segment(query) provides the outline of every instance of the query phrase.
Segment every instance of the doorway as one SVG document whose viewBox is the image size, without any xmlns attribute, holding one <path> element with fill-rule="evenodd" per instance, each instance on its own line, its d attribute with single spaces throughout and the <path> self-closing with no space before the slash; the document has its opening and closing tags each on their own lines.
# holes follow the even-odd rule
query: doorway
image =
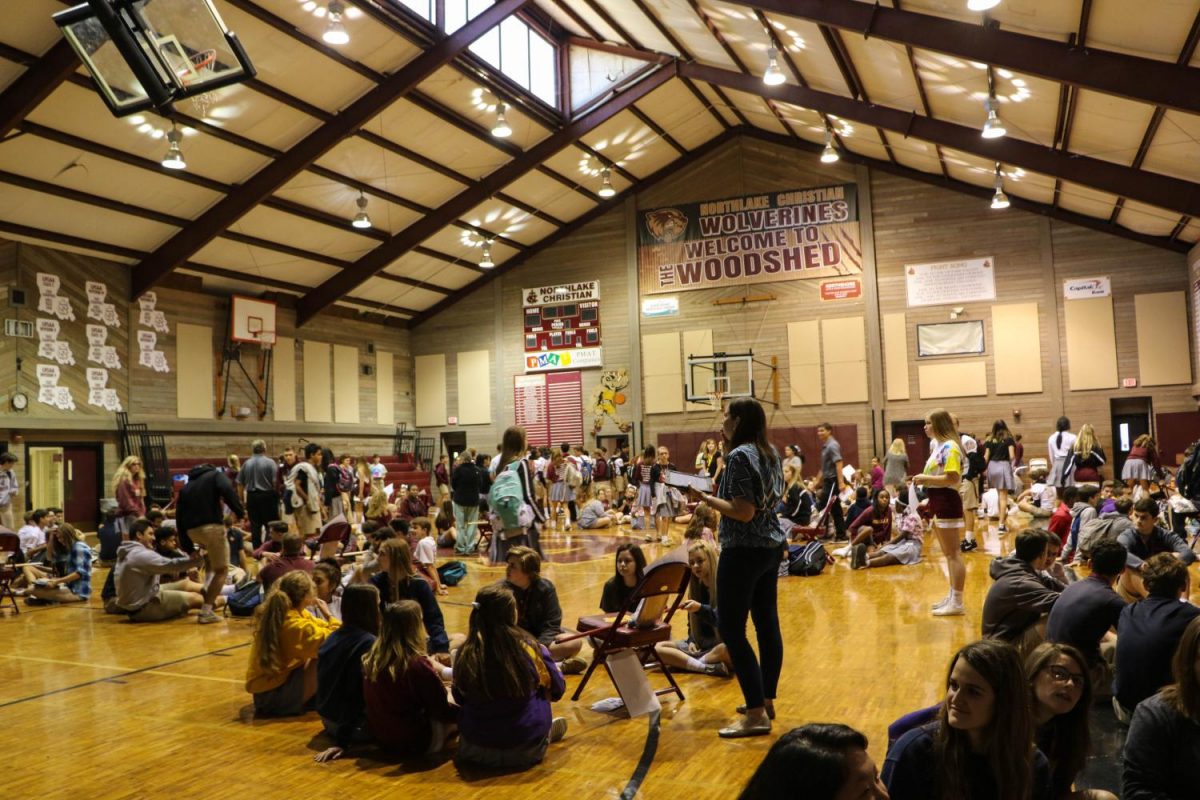
<svg viewBox="0 0 1200 800">
<path fill-rule="evenodd" d="M 62 518 L 83 532 L 96 531 L 99 518 L 99 501 L 103 494 L 103 449 L 101 444 L 93 443 L 61 444 L 49 443 L 28 443 L 25 450 L 27 469 L 27 508 L 62 508 Z"/>
<path fill-rule="evenodd" d="M 1112 447 L 1113 478 L 1119 482 L 1125 462 L 1134 443 L 1139 436 L 1151 433 L 1152 398 L 1148 397 L 1110 399 L 1110 408 L 1113 440 Z"/>
<path fill-rule="evenodd" d="M 441 441 L 442 449 L 449 457 L 452 469 L 458 457 L 467 447 L 467 437 L 464 431 L 441 432 Z"/>
<path fill-rule="evenodd" d="M 909 467 L 907 472 L 911 475 L 920 472 L 929 456 L 929 438 L 924 431 L 924 420 L 900 420 L 891 422 L 891 439 L 900 438 L 904 443 Z"/>
</svg>

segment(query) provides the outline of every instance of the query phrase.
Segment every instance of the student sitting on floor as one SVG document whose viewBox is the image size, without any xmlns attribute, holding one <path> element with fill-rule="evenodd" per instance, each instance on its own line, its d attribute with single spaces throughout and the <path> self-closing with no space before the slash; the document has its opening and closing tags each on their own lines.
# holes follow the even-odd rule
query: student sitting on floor
<svg viewBox="0 0 1200 800">
<path fill-rule="evenodd" d="M 32 587 L 27 603 L 68 603 L 86 601 L 91 594 L 92 552 L 76 529 L 64 521 L 51 531 L 47 541 L 47 555 L 49 563 L 64 562 L 62 570 L 65 574 L 60 577 L 55 577 L 39 567 L 28 565 L 23 568 L 24 577 Z"/>
<path fill-rule="evenodd" d="M 429 639 L 427 649 L 434 658 L 448 666 L 450 662 L 450 653 L 461 642 L 462 634 L 456 634 L 453 638 L 447 635 L 441 609 L 428 582 L 415 571 L 408 543 L 405 539 L 398 536 L 384 541 L 379 548 L 378 557 L 379 572 L 370 578 L 370 583 L 379 590 L 381 607 L 403 599 L 413 599 L 421 606 L 424 625 Z"/>
<path fill-rule="evenodd" d="M 615 517 L 608 512 L 601 501 L 596 496 L 594 483 L 579 488 L 576 492 L 579 509 L 578 523 L 580 528 L 587 530 L 614 527 L 618 524 L 619 516 Z"/>
<path fill-rule="evenodd" d="M 451 500 L 447 500 L 442 503 L 441 509 L 435 521 L 437 548 L 454 548 L 457 541 L 457 530 L 455 524 L 455 517 L 453 513 L 453 504 Z"/>
<path fill-rule="evenodd" d="M 349 745 L 369 740 L 366 704 L 364 697 L 363 659 L 374 643 L 380 627 L 379 593 L 373 586 L 360 584 L 348 587 L 344 599 L 342 625 L 326 638 L 318 650 L 315 709 L 320 716 L 326 733 L 334 740 L 335 745 L 314 757 L 318 761 L 330 761 L 339 757 Z M 318 567 L 328 567 L 323 561 Z"/>
<path fill-rule="evenodd" d="M 1048 519 L 1057 507 L 1057 493 L 1055 487 L 1046 483 L 1047 471 L 1043 468 L 1031 470 L 1030 475 L 1032 482 L 1030 488 L 1022 492 L 1017 501 L 1020 510 L 1031 515 L 1035 519 Z"/>
<path fill-rule="evenodd" d="M 314 585 L 314 597 L 324 602 L 329 611 L 332 618 L 342 620 L 341 606 L 345 590 L 342 584 L 342 575 L 336 559 L 329 559 L 315 564 L 311 573 Z M 315 616 L 319 611 L 319 607 L 315 603 L 307 609 Z"/>
<path fill-rule="evenodd" d="M 998 639 L 1015 645 L 1022 657 L 1030 652 L 1045 639 L 1045 618 L 1059 598 L 1060 588 L 1052 588 L 1040 574 L 1047 564 L 1050 533 L 1039 529 L 1027 529 L 1016 535 L 1014 555 L 1007 557 L 999 557 L 993 560 L 989 572 L 994 581 L 986 596 L 983 610 L 982 635 L 990 639 Z"/>
<path fill-rule="evenodd" d="M 161 575 L 160 582 L 163 586 L 178 590 L 203 594 L 205 586 L 198 580 L 200 572 L 195 568 L 171 574 Z M 177 529 L 170 527 L 157 527 L 154 532 L 154 551 L 159 555 L 169 559 L 174 559 L 187 556 L 179 549 Z"/>
<path fill-rule="evenodd" d="M 1173 683 L 1139 704 L 1133 718 L 1124 746 L 1123 793 L 1124 800 L 1194 800 L 1196 793 L 1195 765 L 1200 761 L 1200 677 L 1195 666 L 1200 662 L 1200 621 L 1194 620 L 1186 627 L 1172 662 Z"/>
<path fill-rule="evenodd" d="M 129 527 L 129 541 L 123 542 L 118 550 L 117 561 L 113 571 L 116 594 L 104 607 L 107 613 L 126 613 L 132 622 L 156 622 L 186 615 L 189 609 L 199 609 L 203 604 L 204 596 L 198 593 L 160 585 L 160 577 L 197 567 L 204 562 L 198 550 L 189 557 L 166 558 L 154 552 L 155 533 L 150 521 L 138 518 Z"/>
<path fill-rule="evenodd" d="M 311 574 L 315 565 L 305 554 L 304 541 L 298 533 L 290 532 L 283 537 L 281 554 L 277 557 L 270 560 L 258 573 L 258 579 L 262 586 L 264 592 L 268 592 L 276 581 L 288 573 L 295 571 L 301 571 Z"/>
<path fill-rule="evenodd" d="M 253 550 L 252 555 L 259 563 L 260 568 L 282 552 L 282 544 L 284 536 L 289 532 L 289 526 L 287 522 L 281 521 L 273 521 L 266 526 L 267 536 L 260 547 Z"/>
<path fill-rule="evenodd" d="M 319 620 L 304 609 L 314 603 L 320 608 L 324 603 L 315 599 L 311 577 L 305 571 L 293 571 L 280 578 L 256 611 L 257 622 L 252 640 L 245 685 L 245 690 L 253 695 L 255 711 L 258 716 L 289 716 L 303 713 L 306 705 L 317 692 L 317 658 L 321 645 L 341 624 L 338 620 Z"/>
<path fill-rule="evenodd" d="M 450 705 L 444 681 L 452 676 L 451 670 L 427 657 L 420 605 L 410 599 L 385 605 L 382 615 L 379 636 L 363 660 L 363 692 L 366 703 L 366 718 L 371 737 L 390 755 L 403 756 L 438 753 L 443 749 L 447 736 L 454 731 L 457 710 Z"/>
<path fill-rule="evenodd" d="M 1160 526 L 1157 519 L 1160 510 L 1152 498 L 1142 498 L 1133 505 L 1133 517 L 1134 527 L 1119 534 L 1118 539 L 1128 552 L 1127 567 L 1118 586 L 1118 590 L 1122 597 L 1131 602 L 1146 596 L 1146 589 L 1143 585 L 1144 562 L 1159 553 L 1170 553 L 1184 564 L 1189 565 L 1197 560 L 1197 556 L 1179 535 Z"/>
<path fill-rule="evenodd" d="M 1111 695 L 1112 667 L 1115 656 L 1117 636 L 1115 632 L 1125 604 L 1112 588 L 1125 566 L 1126 552 L 1117 541 L 1105 540 L 1096 545 L 1093 552 L 1091 575 L 1065 588 L 1048 617 L 1046 637 L 1048 641 L 1072 645 L 1082 653 L 1097 693 L 1105 699 Z"/>
<path fill-rule="evenodd" d="M 556 660 L 562 662 L 561 667 L 565 674 L 576 674 L 586 668 L 587 662 L 578 655 L 582 647 L 582 641 L 577 638 L 570 641 L 557 641 L 574 633 L 562 627 L 562 611 L 554 584 L 540 575 L 541 559 L 530 547 L 516 546 L 510 549 L 507 556 L 506 583 L 516 598 L 520 613 L 517 625 L 531 635 L 541 644 L 547 647 Z"/>
<path fill-rule="evenodd" d="M 643 578 L 646 564 L 645 556 L 638 544 L 626 542 L 618 546 L 615 555 L 615 574 L 603 585 L 600 607 L 605 613 L 614 613 L 623 607 L 626 601 Z"/>
<path fill-rule="evenodd" d="M 437 544 L 433 534 L 432 525 L 429 519 L 423 517 L 412 520 L 411 525 L 413 532 L 413 537 L 416 541 L 412 549 L 414 564 L 418 571 L 429 583 L 431 588 L 439 595 L 448 595 L 448 589 L 441 583 L 439 574 L 437 570 Z"/>
<path fill-rule="evenodd" d="M 850 519 L 848 527 L 850 543 L 834 555 L 852 556 L 852 568 L 865 567 L 866 557 L 891 540 L 894 523 L 890 493 L 885 489 L 880 489 L 875 492 L 870 506 L 855 517 Z"/>
<path fill-rule="evenodd" d="M 814 503 L 813 494 L 804 485 L 798 464 L 785 462 L 783 469 L 785 485 L 784 497 L 780 501 L 776 508 L 780 526 L 786 536 L 791 539 L 791 529 L 796 526 L 808 526 L 811 520 Z"/>
<path fill-rule="evenodd" d="M 1101 790 L 1071 790 L 1076 778 L 1085 765 L 1090 751 L 1089 715 L 1093 699 L 1093 687 L 1087 662 L 1082 653 L 1072 646 L 1047 642 L 1034 649 L 1025 663 L 1025 672 L 1030 685 L 1037 748 L 1048 758 L 1051 771 L 1052 793 L 1053 800 L 1118 800 L 1112 793 Z"/>
<path fill-rule="evenodd" d="M 867 751 L 868 741 L 864 735 L 844 725 L 832 723 L 806 725 L 787 732 L 775 742 L 739 796 L 737 800 L 777 800 L 798 795 L 798 780 L 802 780 L 804 800 L 887 800 L 888 795 L 880 779 L 874 762 Z"/>
<path fill-rule="evenodd" d="M 962 647 L 952 659 L 945 683 L 946 692 L 934 722 L 905 732 L 888 751 L 882 777 L 892 800 L 960 800 L 964 798 L 1051 800 L 1049 761 L 1033 744 L 1034 728 L 1029 699 L 1030 688 L 1015 647 L 995 640 L 981 640 Z"/>
<path fill-rule="evenodd" d="M 732 663 L 725 645 L 721 643 L 717 630 L 717 601 L 716 578 L 719 555 L 712 545 L 703 541 L 693 541 L 688 548 L 688 561 L 692 576 L 689 586 L 689 599 L 678 608 L 688 613 L 688 637 L 684 640 L 660 642 L 655 647 L 656 653 L 669 667 L 723 677 L 731 676 Z"/>
<path fill-rule="evenodd" d="M 893 522 L 891 526 L 891 538 L 872 553 L 868 553 L 863 542 L 862 549 L 856 560 L 852 560 L 852 567 L 861 569 L 883 567 L 895 565 L 909 565 L 918 563 L 921 559 L 923 544 L 924 524 L 917 509 L 910 509 L 902 496 L 896 499 L 893 510 Z"/>
<path fill-rule="evenodd" d="M 459 707 L 459 744 L 454 762 L 461 767 L 525 768 L 541 762 L 550 743 L 562 740 L 568 724 L 564 717 L 552 718 L 551 702 L 559 700 L 565 692 L 565 681 L 549 650 L 518 626 L 518 602 L 506 584 L 491 584 L 478 591 L 470 616 L 468 637 L 458 653 L 453 679 L 453 696 Z"/>
</svg>

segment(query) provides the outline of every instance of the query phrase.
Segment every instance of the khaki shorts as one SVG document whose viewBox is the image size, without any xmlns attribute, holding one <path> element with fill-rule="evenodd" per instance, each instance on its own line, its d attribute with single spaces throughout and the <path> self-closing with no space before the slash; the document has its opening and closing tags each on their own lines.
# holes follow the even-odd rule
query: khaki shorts
<svg viewBox="0 0 1200 800">
<path fill-rule="evenodd" d="M 196 546 L 205 548 L 207 554 L 206 559 L 209 569 L 216 571 L 228 569 L 229 563 L 229 544 L 226 535 L 226 530 L 222 524 L 209 524 L 187 530 L 188 536 Z"/>
<path fill-rule="evenodd" d="M 320 518 L 319 513 L 315 513 L 309 510 L 307 506 L 302 506 L 294 509 L 294 517 L 298 532 L 302 536 L 306 537 L 316 533 L 319 529 L 320 525 Z"/>
<path fill-rule="evenodd" d="M 961 498 L 964 510 L 975 510 L 980 506 L 976 485 L 974 481 L 970 480 L 965 480 L 960 483 L 958 491 Z"/>
<path fill-rule="evenodd" d="M 154 622 L 172 619 L 186 615 L 189 609 L 188 594 L 180 591 L 160 589 L 155 598 L 128 616 L 132 622 Z"/>
</svg>

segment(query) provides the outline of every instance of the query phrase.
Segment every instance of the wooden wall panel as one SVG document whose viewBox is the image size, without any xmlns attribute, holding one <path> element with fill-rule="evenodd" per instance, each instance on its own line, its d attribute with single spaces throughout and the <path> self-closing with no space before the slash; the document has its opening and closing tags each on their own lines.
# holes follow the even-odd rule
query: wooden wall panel
<svg viewBox="0 0 1200 800">
<path fill-rule="evenodd" d="M 395 424 L 394 376 L 393 353 L 376 350 L 376 361 L 375 365 L 376 381 L 376 422 L 381 425 L 391 425 Z"/>
<path fill-rule="evenodd" d="M 1113 314 L 1113 303 L 1111 297 L 1065 300 L 1064 309 L 1064 320 L 1066 328 L 1068 375 L 1070 390 L 1104 389 L 1115 388 L 1118 384 L 1118 371 L 1116 347 L 1116 332 Z"/>
<path fill-rule="evenodd" d="M 869 399 L 864 318 L 858 316 L 821 319 L 821 340 L 825 403 L 830 404 L 865 402 Z"/>
<path fill-rule="evenodd" d="M 1180 345 L 1188 340 L 1189 335 L 1186 304 L 1184 291 L 1139 294 L 1134 296 L 1140 377 L 1141 386 L 1190 384 L 1192 380 L 1190 351 Z"/>
<path fill-rule="evenodd" d="M 445 425 L 447 414 L 446 370 L 446 359 L 444 354 L 418 356 L 415 360 L 416 408 L 415 421 L 416 427 L 439 427 Z"/>
<path fill-rule="evenodd" d="M 360 420 L 360 412 L 358 347 L 333 344 L 333 367 L 334 421 L 343 424 L 357 424 Z"/>
<path fill-rule="evenodd" d="M 304 418 L 306 422 L 332 422 L 332 394 L 330 382 L 331 374 L 331 349 L 329 343 L 305 340 L 303 347 L 303 378 Z"/>
<path fill-rule="evenodd" d="M 183 369 L 176 366 L 177 404 L 177 416 L 182 419 L 212 419 L 214 415 L 214 380 L 210 366 L 214 361 L 212 330 L 205 326 L 197 326 L 181 323 L 176 326 L 177 358 Z"/>
<path fill-rule="evenodd" d="M 907 324 L 905 312 L 894 312 L 882 315 L 882 343 L 885 372 L 884 376 L 886 400 L 906 400 L 910 398 Z"/>
<path fill-rule="evenodd" d="M 469 387 L 468 391 L 458 391 L 457 415 L 460 425 L 487 425 L 492 423 L 490 389 L 492 384 L 490 364 L 490 351 L 485 350 L 457 352 L 457 387 Z"/>
<path fill-rule="evenodd" d="M 951 362 L 923 363 L 918 366 L 918 376 L 920 396 L 922 400 L 976 396 L 984 396 L 988 395 L 986 362 L 978 360 L 966 362 Z"/>
<path fill-rule="evenodd" d="M 821 405 L 823 396 L 822 389 L 821 351 L 820 327 L 817 319 L 798 322 L 789 322 L 787 327 L 788 337 L 788 366 L 790 390 L 790 405 L 795 406 L 806 406 Z"/>
<path fill-rule="evenodd" d="M 1038 303 L 1001 304 L 992 307 L 992 330 L 991 345 L 995 366 L 996 394 L 1036 393 L 1042 391 L 1042 356 L 1039 337 L 1036 333 L 1038 329 Z"/>
<path fill-rule="evenodd" d="M 273 419 L 278 422 L 293 422 L 297 420 L 296 399 L 297 392 L 296 379 L 296 356 L 295 339 L 277 336 L 272 358 L 272 372 L 273 382 L 272 393 Z"/>
<path fill-rule="evenodd" d="M 642 360 L 644 377 L 643 388 L 646 414 L 676 413 L 683 410 L 683 383 L 679 332 L 642 335 Z"/>
<path fill-rule="evenodd" d="M 699 356 L 710 355 L 714 353 L 712 329 L 703 330 L 686 330 L 682 332 L 682 377 L 685 385 L 691 384 L 691 391 L 693 395 L 700 393 L 709 394 L 712 390 L 711 372 L 697 371 L 693 377 L 688 368 L 687 362 L 688 356 Z M 685 410 L 690 411 L 701 410 L 711 408 L 707 403 L 686 402 Z"/>
</svg>

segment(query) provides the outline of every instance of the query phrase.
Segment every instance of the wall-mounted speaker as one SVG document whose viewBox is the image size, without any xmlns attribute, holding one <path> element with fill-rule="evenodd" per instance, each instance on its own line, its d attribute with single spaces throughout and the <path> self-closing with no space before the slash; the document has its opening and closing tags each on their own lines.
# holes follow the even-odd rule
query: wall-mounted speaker
<svg viewBox="0 0 1200 800">
<path fill-rule="evenodd" d="M 375 354 L 375 345 L 372 343 L 367 343 L 366 350 L 368 354 Z"/>
<path fill-rule="evenodd" d="M 365 365 L 361 365 L 361 374 L 365 376 L 370 376 L 374 374 L 374 368 L 370 365 L 363 364 Z"/>
<path fill-rule="evenodd" d="M 13 287 L 9 290 L 9 301 L 10 307 L 17 308 L 24 308 L 27 304 L 27 290 L 23 288 Z"/>
</svg>

